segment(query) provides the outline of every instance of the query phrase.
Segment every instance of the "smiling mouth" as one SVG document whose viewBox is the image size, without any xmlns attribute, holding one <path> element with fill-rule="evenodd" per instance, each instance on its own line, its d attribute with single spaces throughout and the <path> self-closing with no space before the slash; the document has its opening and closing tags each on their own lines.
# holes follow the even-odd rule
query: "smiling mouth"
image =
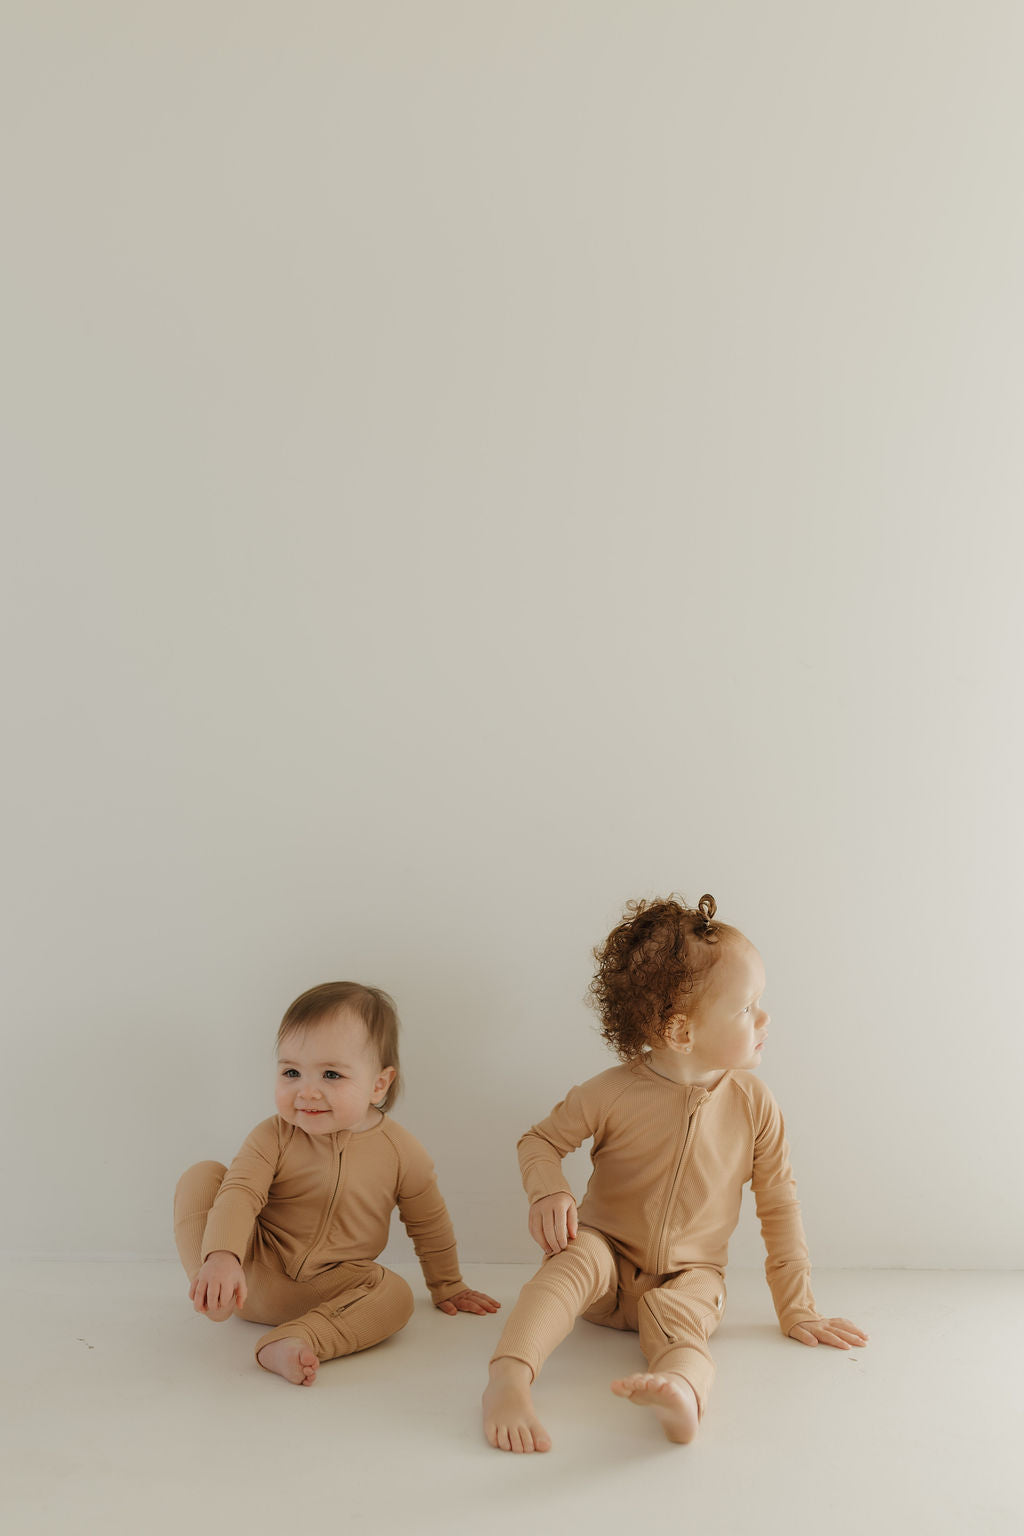
<svg viewBox="0 0 1024 1536">
<path fill-rule="evenodd" d="M 320 1114 L 329 1112 L 325 1109 L 316 1110 L 306 1109 L 300 1109 L 299 1112 L 303 1114 Z"/>
</svg>

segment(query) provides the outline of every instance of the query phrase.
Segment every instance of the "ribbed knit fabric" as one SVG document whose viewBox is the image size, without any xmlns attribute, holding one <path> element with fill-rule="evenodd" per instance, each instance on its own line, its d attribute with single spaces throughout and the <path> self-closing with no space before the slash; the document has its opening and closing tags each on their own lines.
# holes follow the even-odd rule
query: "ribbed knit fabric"
<svg viewBox="0 0 1024 1536">
<path fill-rule="evenodd" d="M 637 1332 L 650 1371 L 679 1373 L 691 1383 L 703 1416 L 715 1371 L 707 1343 L 721 1319 L 725 1301 L 725 1279 L 718 1269 L 696 1267 L 668 1277 L 645 1275 L 621 1256 L 602 1235 L 582 1226 L 566 1250 L 545 1258 L 540 1270 L 523 1288 L 504 1329 L 493 1358 L 512 1357 L 526 1362 L 535 1378 L 545 1360 L 571 1330 L 578 1316 L 598 1325 Z"/>
<path fill-rule="evenodd" d="M 561 1169 L 562 1158 L 592 1135 L 593 1172 L 579 1210 L 580 1231 L 564 1251 L 548 1257 L 523 1290 L 506 1323 L 493 1358 L 512 1357 L 526 1362 L 534 1376 L 580 1315 L 599 1325 L 638 1331 L 649 1369 L 682 1374 L 693 1386 L 702 1415 L 715 1371 L 708 1343 L 723 1315 L 728 1241 L 737 1222 L 744 1183 L 751 1180 L 767 1252 L 766 1271 L 782 1330 L 818 1317 L 809 1283 L 809 1263 L 781 1115 L 769 1091 L 753 1074 L 728 1071 L 710 1091 L 661 1078 L 643 1059 L 607 1071 L 572 1090 L 550 1115 L 523 1136 L 518 1145 L 523 1182 L 531 1203 L 555 1192 L 572 1193 Z"/>
<path fill-rule="evenodd" d="M 300 1282 L 283 1273 L 254 1230 L 241 1259 L 249 1292 L 239 1314 L 245 1321 L 278 1325 L 255 1342 L 256 1356 L 266 1343 L 282 1337 L 299 1337 L 309 1342 L 321 1361 L 362 1350 L 400 1331 L 412 1314 L 415 1301 L 405 1280 L 371 1260 L 344 1262 L 320 1269 L 314 1278 Z M 175 1193 L 175 1236 L 181 1261 L 191 1281 L 202 1265 L 202 1237 L 211 1209 L 227 1171 L 221 1163 L 205 1162 L 193 1166 L 182 1176 Z M 263 1258 L 253 1255 L 256 1248 Z"/>
<path fill-rule="evenodd" d="M 605 1235 L 617 1252 L 645 1275 L 666 1276 L 697 1266 L 725 1271 L 730 1237 L 738 1220 L 744 1184 L 751 1182 L 767 1254 L 765 1270 L 783 1333 L 796 1323 L 819 1318 L 810 1287 L 810 1265 L 781 1113 L 768 1088 L 751 1072 L 727 1071 L 711 1091 L 677 1084 L 659 1075 L 642 1059 L 609 1070 L 571 1090 L 549 1116 L 521 1137 L 518 1147 L 523 1183 L 531 1203 L 555 1191 L 571 1192 L 560 1165 L 563 1157 L 592 1135 L 593 1172 L 579 1210 L 579 1221 Z"/>
<path fill-rule="evenodd" d="M 246 1253 L 291 1279 L 309 1281 L 340 1263 L 375 1259 L 387 1243 L 391 1213 L 395 1206 L 412 1240 L 432 1298 L 436 1304 L 466 1288 L 459 1273 L 454 1235 L 428 1153 L 408 1131 L 386 1117 L 372 1129 L 357 1133 L 348 1131 L 313 1136 L 275 1116 L 263 1121 L 250 1134 L 225 1174 L 211 1208 L 201 1243 L 200 1262 L 216 1250 L 232 1251 L 242 1262 Z"/>
<path fill-rule="evenodd" d="M 239 1315 L 249 1321 L 278 1325 L 256 1343 L 256 1350 L 279 1337 L 304 1337 L 323 1361 L 371 1346 L 402 1328 L 413 1312 L 413 1296 L 406 1282 L 374 1261 L 387 1242 L 391 1212 L 396 1205 L 413 1242 L 432 1300 L 441 1302 L 463 1290 L 451 1224 L 427 1153 L 412 1135 L 387 1117 L 368 1131 L 313 1136 L 275 1116 L 257 1125 L 228 1169 L 218 1162 L 197 1163 L 180 1179 L 175 1195 L 175 1238 L 183 1266 L 192 1281 L 211 1252 L 224 1250 L 237 1256 L 245 1272 L 249 1295 Z"/>
</svg>

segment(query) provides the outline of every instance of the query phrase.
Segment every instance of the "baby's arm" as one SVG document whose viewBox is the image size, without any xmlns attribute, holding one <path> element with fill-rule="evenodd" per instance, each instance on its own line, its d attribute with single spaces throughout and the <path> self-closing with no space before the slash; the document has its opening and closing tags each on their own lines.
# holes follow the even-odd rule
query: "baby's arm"
<svg viewBox="0 0 1024 1536">
<path fill-rule="evenodd" d="M 203 1264 L 188 1293 L 195 1310 L 215 1321 L 222 1321 L 245 1304 L 247 1289 L 241 1258 L 247 1252 L 256 1218 L 265 1205 L 281 1153 L 276 1116 L 255 1127 L 226 1172 L 208 1216 L 202 1242 Z"/>
<path fill-rule="evenodd" d="M 810 1264 L 782 1116 L 774 1099 L 766 1092 L 761 1121 L 755 1140 L 752 1184 L 767 1254 L 765 1269 L 782 1330 L 789 1337 L 812 1348 L 820 1342 L 842 1350 L 867 1344 L 868 1336 L 846 1318 L 824 1318 L 818 1313 L 810 1285 Z"/>
<path fill-rule="evenodd" d="M 454 1233 L 447 1208 L 438 1188 L 432 1162 L 421 1144 L 399 1127 L 393 1127 L 401 1160 L 400 1182 L 397 1197 L 400 1218 L 411 1238 L 434 1305 L 450 1317 L 464 1311 L 474 1315 L 487 1315 L 498 1310 L 501 1304 L 488 1295 L 466 1287 L 459 1272 Z"/>
<path fill-rule="evenodd" d="M 227 1319 L 237 1307 L 241 1309 L 247 1297 L 247 1287 L 242 1266 L 235 1254 L 221 1249 L 208 1256 L 188 1292 L 195 1310 L 218 1322 Z"/>
<path fill-rule="evenodd" d="M 534 1125 L 518 1140 L 517 1149 L 524 1187 L 531 1203 L 528 1218 L 529 1234 L 547 1256 L 565 1250 L 578 1233 L 577 1204 L 562 1170 L 562 1159 L 598 1131 L 607 1106 L 606 1073 L 572 1089 L 546 1119 Z"/>
</svg>

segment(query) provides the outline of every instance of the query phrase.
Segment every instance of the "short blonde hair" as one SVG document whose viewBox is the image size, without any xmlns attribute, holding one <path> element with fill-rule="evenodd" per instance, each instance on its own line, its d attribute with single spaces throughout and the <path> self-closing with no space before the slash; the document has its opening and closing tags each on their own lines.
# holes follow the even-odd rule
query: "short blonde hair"
<svg viewBox="0 0 1024 1536">
<path fill-rule="evenodd" d="M 384 1098 L 376 1107 L 386 1111 L 392 1106 L 400 1091 L 400 1074 L 398 1044 L 400 1022 L 394 1000 L 381 989 L 352 982 L 341 981 L 321 984 L 304 992 L 286 1010 L 277 1033 L 276 1043 L 278 1051 L 286 1040 L 345 1011 L 354 1012 L 365 1025 L 368 1037 L 376 1051 L 381 1068 L 392 1066 L 396 1074 Z"/>
</svg>

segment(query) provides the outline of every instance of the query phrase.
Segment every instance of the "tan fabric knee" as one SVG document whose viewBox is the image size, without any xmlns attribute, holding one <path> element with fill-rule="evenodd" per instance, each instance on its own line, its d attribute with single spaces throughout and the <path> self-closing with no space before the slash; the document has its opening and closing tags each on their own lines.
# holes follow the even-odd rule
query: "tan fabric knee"
<svg viewBox="0 0 1024 1536">
<path fill-rule="evenodd" d="M 311 1284 L 322 1292 L 329 1285 L 332 1292 L 303 1314 L 281 1324 L 260 1338 L 256 1345 L 256 1355 L 268 1343 L 281 1338 L 301 1338 L 308 1342 L 322 1362 L 371 1347 L 398 1332 L 409 1321 L 414 1309 L 413 1293 L 407 1283 L 399 1276 L 376 1263 L 368 1261 L 339 1264 Z"/>
<path fill-rule="evenodd" d="M 645 1288 L 637 1303 L 637 1323 L 641 1345 L 651 1371 L 680 1373 L 689 1381 L 697 1397 L 702 1417 L 714 1376 L 714 1366 L 708 1343 L 723 1315 L 725 1300 L 725 1282 L 721 1272 L 711 1267 L 694 1267 Z"/>
<path fill-rule="evenodd" d="M 582 1228 L 563 1252 L 546 1257 L 539 1271 L 523 1288 L 503 1331 L 492 1360 L 509 1357 L 525 1361 L 535 1378 L 544 1361 L 552 1351 L 571 1331 L 578 1316 L 601 1304 L 610 1296 L 613 1306 L 617 1283 L 616 1255 L 607 1239 L 593 1229 Z"/>
<path fill-rule="evenodd" d="M 202 1264 L 202 1244 L 207 1218 L 227 1170 L 224 1164 L 212 1161 L 204 1161 L 191 1166 L 182 1176 L 177 1185 L 174 1198 L 174 1236 L 179 1256 L 190 1282 L 195 1279 Z"/>
</svg>

